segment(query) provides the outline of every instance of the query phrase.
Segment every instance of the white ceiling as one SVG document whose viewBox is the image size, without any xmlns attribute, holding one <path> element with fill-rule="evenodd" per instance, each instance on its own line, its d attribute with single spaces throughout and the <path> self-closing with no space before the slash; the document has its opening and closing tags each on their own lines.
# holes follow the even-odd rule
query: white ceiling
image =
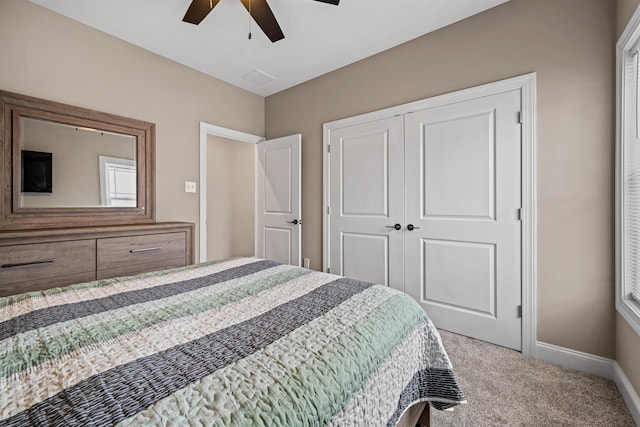
<svg viewBox="0 0 640 427">
<path fill-rule="evenodd" d="M 285 35 L 285 39 L 272 44 L 251 18 L 239 0 L 222 0 L 198 26 L 181 22 L 191 0 L 30 0 L 35 3 L 160 55 L 260 95 L 267 96 L 362 59 L 503 3 L 509 0 L 341 0 L 340 5 L 335 6 L 311 0 L 268 0 L 269 4 Z M 251 83 L 241 77 L 257 68 L 276 79 L 263 84 Z M 247 38 L 250 25 L 252 34 L 252 40 Z"/>
</svg>

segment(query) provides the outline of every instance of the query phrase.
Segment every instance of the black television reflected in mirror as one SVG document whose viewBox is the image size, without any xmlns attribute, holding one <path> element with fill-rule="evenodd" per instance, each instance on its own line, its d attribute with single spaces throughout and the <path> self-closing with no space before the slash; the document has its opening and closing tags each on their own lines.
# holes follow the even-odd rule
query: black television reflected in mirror
<svg viewBox="0 0 640 427">
<path fill-rule="evenodd" d="M 21 191 L 25 193 L 52 193 L 52 153 L 23 150 L 21 152 L 21 176 L 22 180 Z"/>
</svg>

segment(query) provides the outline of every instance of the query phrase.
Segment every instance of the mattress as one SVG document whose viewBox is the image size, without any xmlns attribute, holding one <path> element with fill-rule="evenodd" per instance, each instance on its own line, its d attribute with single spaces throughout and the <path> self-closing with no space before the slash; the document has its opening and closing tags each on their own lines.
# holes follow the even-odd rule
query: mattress
<svg viewBox="0 0 640 427">
<path fill-rule="evenodd" d="M 428 401 L 436 409 L 447 409 L 465 401 L 437 330 L 419 305 L 403 293 L 390 288 L 255 258 L 239 258 L 129 277 L 105 280 L 0 298 L 0 426 L 93 425 L 321 426 L 394 426 L 411 404 Z"/>
</svg>

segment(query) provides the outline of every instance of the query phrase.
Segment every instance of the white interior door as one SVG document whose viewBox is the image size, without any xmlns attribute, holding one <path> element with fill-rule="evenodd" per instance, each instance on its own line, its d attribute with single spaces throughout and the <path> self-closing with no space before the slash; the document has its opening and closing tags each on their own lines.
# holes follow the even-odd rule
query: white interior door
<svg viewBox="0 0 640 427">
<path fill-rule="evenodd" d="M 297 134 L 272 140 L 264 141 L 257 145 L 256 197 L 257 201 L 256 218 L 256 256 L 286 264 L 301 266 L 301 229 L 302 225 L 301 210 L 301 135 Z"/>
<path fill-rule="evenodd" d="M 515 349 L 521 350 L 521 321 L 517 312 L 521 302 L 521 223 L 518 216 L 521 203 L 521 127 L 518 118 L 521 106 L 520 91 L 516 90 L 412 113 L 406 115 L 405 168 L 405 219 L 405 290 L 420 303 L 438 327 Z"/>
<path fill-rule="evenodd" d="M 403 182 L 404 140 L 403 117 L 385 119 L 333 130 L 330 141 L 330 171 L 329 196 L 331 211 L 329 222 L 330 257 L 329 266 L 331 272 L 353 278 L 403 289 L 403 241 L 402 230 L 404 205 Z"/>
</svg>

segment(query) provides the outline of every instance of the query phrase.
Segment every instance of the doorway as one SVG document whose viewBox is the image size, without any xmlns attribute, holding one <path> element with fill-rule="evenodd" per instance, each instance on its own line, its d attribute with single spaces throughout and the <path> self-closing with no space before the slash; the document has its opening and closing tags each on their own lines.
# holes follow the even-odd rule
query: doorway
<svg viewBox="0 0 640 427">
<path fill-rule="evenodd" d="M 200 208 L 199 257 L 200 262 L 231 257 L 251 255 L 300 266 L 301 262 L 301 134 L 293 135 L 266 141 L 261 137 L 201 122 L 200 127 Z"/>
<path fill-rule="evenodd" d="M 213 135 L 208 135 L 207 170 L 207 261 L 254 255 L 255 191 L 255 145 Z"/>
<path fill-rule="evenodd" d="M 224 144 L 228 149 L 242 153 L 242 146 L 236 150 L 229 148 L 229 144 L 236 145 L 242 145 L 246 144 L 246 149 L 250 149 L 254 152 L 256 144 L 264 140 L 263 137 L 250 134 L 230 129 L 207 123 L 200 122 L 200 174 L 199 178 L 200 190 L 199 240 L 199 262 L 205 262 L 213 258 L 208 255 L 209 245 L 209 226 L 208 222 L 209 212 L 209 194 L 208 185 L 210 172 L 208 167 L 209 153 L 209 143 L 215 144 L 216 138 Z M 233 250 L 233 243 L 220 244 L 213 244 L 211 248 L 221 252 Z M 210 224 L 214 230 L 221 228 L 224 229 L 226 224 L 222 222 L 218 224 Z M 249 174 L 255 174 L 255 165 L 252 160 Z M 254 205 L 251 205 L 251 211 L 254 212 Z M 253 231 L 253 222 L 250 227 Z M 253 243 L 253 235 L 250 242 Z M 211 138 L 215 139 L 210 141 Z"/>
</svg>

